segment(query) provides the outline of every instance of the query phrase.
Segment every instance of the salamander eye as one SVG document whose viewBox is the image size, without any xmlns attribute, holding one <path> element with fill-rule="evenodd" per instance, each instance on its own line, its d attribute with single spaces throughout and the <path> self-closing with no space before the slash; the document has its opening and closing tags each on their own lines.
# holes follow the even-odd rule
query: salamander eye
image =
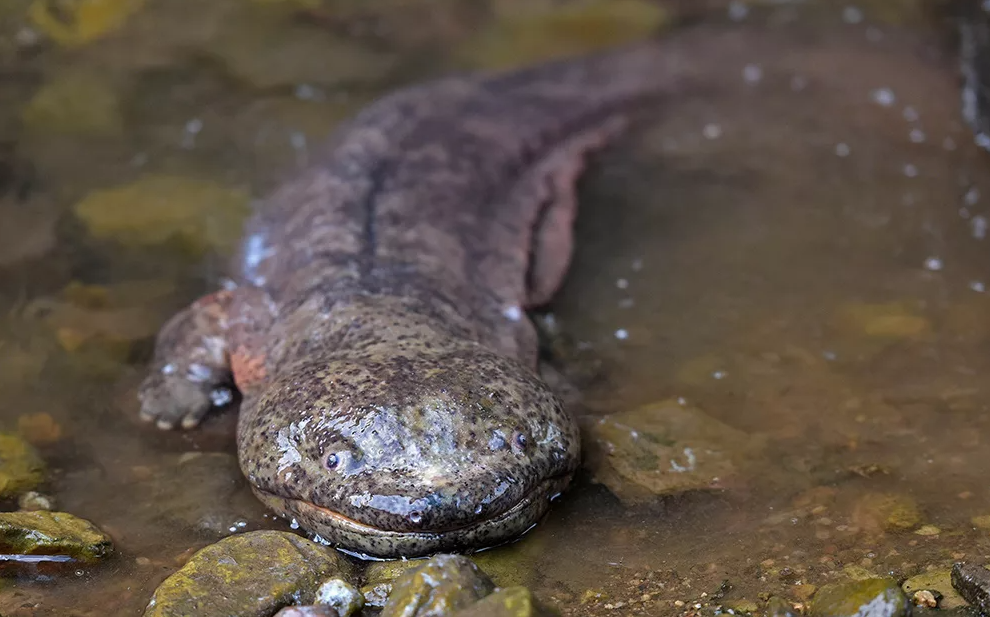
<svg viewBox="0 0 990 617">
<path fill-rule="evenodd" d="M 324 457 L 323 463 L 325 468 L 329 470 L 333 470 L 336 469 L 340 462 L 340 458 L 338 454 L 331 452 Z"/>
<path fill-rule="evenodd" d="M 529 442 L 529 439 L 525 432 L 518 430 L 513 433 L 511 440 L 512 448 L 517 451 L 525 451 Z"/>
</svg>

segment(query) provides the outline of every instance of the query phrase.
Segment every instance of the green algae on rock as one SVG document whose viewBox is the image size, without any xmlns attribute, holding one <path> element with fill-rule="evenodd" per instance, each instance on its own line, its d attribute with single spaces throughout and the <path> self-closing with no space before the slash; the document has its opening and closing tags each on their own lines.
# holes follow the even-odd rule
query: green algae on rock
<svg viewBox="0 0 990 617">
<path fill-rule="evenodd" d="M 6 552 L 25 555 L 67 555 L 82 562 L 94 562 L 110 555 L 113 551 L 113 544 L 109 537 L 88 521 L 64 512 L 32 511 L 0 513 L 0 547 Z"/>
<path fill-rule="evenodd" d="M 590 469 L 595 479 L 603 484 L 626 505 L 634 505 L 651 501 L 659 496 L 695 490 L 708 490 L 720 488 L 725 480 L 735 474 L 739 460 L 752 442 L 748 435 L 718 421 L 698 409 L 683 405 L 673 399 L 597 419 L 590 419 L 585 423 L 586 453 L 585 465 Z"/>
<path fill-rule="evenodd" d="M 392 592 L 379 617 L 436 617 L 447 616 L 494 592 L 495 586 L 489 577 L 468 558 L 459 555 L 441 554 L 402 574 L 394 583 Z"/>
<path fill-rule="evenodd" d="M 292 604 L 311 604 L 321 581 L 332 576 L 353 580 L 353 566 L 338 553 L 292 533 L 272 531 L 257 531 L 229 537 L 202 549 L 192 556 L 188 563 L 164 581 L 155 592 L 145 612 L 145 617 L 175 617 L 189 615 L 212 617 L 235 615 L 242 617 L 268 617 L 280 608 Z"/>
<path fill-rule="evenodd" d="M 208 181 L 178 176 L 151 174 L 123 186 L 94 191 L 74 206 L 75 213 L 93 236 L 133 247 L 155 246 L 178 240 L 193 256 L 199 256 L 211 249 L 230 251 L 241 236 L 243 221 L 249 211 L 250 198 L 247 193 Z"/>
<path fill-rule="evenodd" d="M 455 617 L 537 617 L 550 614 L 547 609 L 539 604 L 527 588 L 519 586 L 501 588 L 464 609 L 454 613 Z"/>
<path fill-rule="evenodd" d="M 819 589 L 814 598 L 811 607 L 811 614 L 816 617 L 899 617 L 908 613 L 909 607 L 908 600 L 895 580 L 887 578 L 876 578 L 826 585 Z"/>
<path fill-rule="evenodd" d="M 417 568 L 426 563 L 426 560 L 391 560 L 373 562 L 368 565 L 364 572 L 364 583 L 361 588 L 366 605 L 379 608 L 384 607 L 392 591 L 393 585 L 399 577 L 408 571 Z"/>
<path fill-rule="evenodd" d="M 45 463 L 32 445 L 19 436 L 7 434 L 0 434 L 0 499 L 10 499 L 18 497 L 22 493 L 34 489 L 44 481 Z"/>
</svg>

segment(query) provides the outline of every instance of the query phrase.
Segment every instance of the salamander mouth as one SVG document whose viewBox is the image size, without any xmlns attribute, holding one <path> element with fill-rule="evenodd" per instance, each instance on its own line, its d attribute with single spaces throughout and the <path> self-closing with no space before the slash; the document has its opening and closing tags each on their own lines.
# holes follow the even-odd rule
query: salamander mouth
<svg viewBox="0 0 990 617">
<path fill-rule="evenodd" d="M 516 538 L 534 526 L 546 511 L 549 505 L 570 481 L 570 473 L 546 479 L 535 485 L 509 508 L 461 525 L 412 531 L 406 530 L 399 531 L 375 526 L 351 518 L 324 506 L 320 506 L 305 500 L 278 495 L 255 487 L 253 489 L 258 498 L 271 508 L 332 545 L 362 557 L 375 558 L 416 557 L 438 552 L 457 550 L 462 551 L 489 548 Z"/>
</svg>

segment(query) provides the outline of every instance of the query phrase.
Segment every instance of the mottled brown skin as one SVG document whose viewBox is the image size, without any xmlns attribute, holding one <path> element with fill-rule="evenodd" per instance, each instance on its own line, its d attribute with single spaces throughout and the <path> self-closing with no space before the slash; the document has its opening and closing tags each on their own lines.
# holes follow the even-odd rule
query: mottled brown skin
<svg viewBox="0 0 990 617">
<path fill-rule="evenodd" d="M 202 299 L 172 319 L 160 333 L 153 368 L 141 391 L 142 414 L 163 428 L 195 426 L 233 381 L 243 396 L 237 436 L 241 467 L 259 498 L 278 512 L 343 549 L 374 557 L 410 556 L 487 547 L 513 539 L 534 525 L 569 481 L 580 460 L 577 426 L 538 375 L 535 329 L 523 310 L 547 302 L 562 282 L 570 257 L 576 181 L 587 155 L 621 130 L 631 104 L 674 89 L 684 68 L 675 42 L 656 42 L 505 74 L 454 77 L 402 90 L 376 102 L 339 129 L 320 160 L 274 192 L 248 227 L 235 280 L 224 290 Z"/>
</svg>

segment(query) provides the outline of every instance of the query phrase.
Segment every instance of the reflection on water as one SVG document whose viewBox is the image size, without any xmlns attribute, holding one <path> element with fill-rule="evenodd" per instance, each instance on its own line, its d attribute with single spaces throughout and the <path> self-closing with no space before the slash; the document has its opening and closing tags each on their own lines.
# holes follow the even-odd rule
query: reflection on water
<svg viewBox="0 0 990 617">
<path fill-rule="evenodd" d="M 758 454 L 738 463 L 722 483 L 658 499 L 640 461 L 615 457 L 614 476 L 639 487 L 626 494 L 589 472 L 525 541 L 482 557 L 510 562 L 524 583 L 568 614 L 675 614 L 698 602 L 745 606 L 769 594 L 804 602 L 819 585 L 863 572 L 904 577 L 990 554 L 986 374 L 990 342 L 989 163 L 961 118 L 954 59 L 904 2 L 839 8 L 833 3 L 776 3 L 766 11 L 734 1 L 718 11 L 747 31 L 752 43 L 733 57 L 712 58 L 709 86 L 648 110 L 640 129 L 604 154 L 585 181 L 574 268 L 551 313 L 557 329 L 574 343 L 562 360 L 565 372 L 582 375 L 584 421 L 671 400 L 759 443 Z M 386 87 L 464 66 L 506 66 L 642 35 L 671 17 L 655 3 L 400 2 L 251 3 L 229 0 L 7 2 L 0 9 L 0 427 L 35 444 L 46 464 L 45 483 L 38 488 L 57 508 L 95 522 L 114 538 L 118 554 L 105 566 L 28 573 L 0 587 L 0 612 L 6 615 L 140 614 L 155 587 L 196 549 L 233 532 L 283 527 L 250 496 L 233 460 L 232 413 L 216 418 L 198 432 L 162 434 L 138 423 L 134 395 L 153 332 L 172 311 L 217 282 L 223 268 L 213 249 L 227 246 L 248 203 L 308 157 L 334 124 Z M 677 466 L 705 462 L 674 453 Z"/>
</svg>

